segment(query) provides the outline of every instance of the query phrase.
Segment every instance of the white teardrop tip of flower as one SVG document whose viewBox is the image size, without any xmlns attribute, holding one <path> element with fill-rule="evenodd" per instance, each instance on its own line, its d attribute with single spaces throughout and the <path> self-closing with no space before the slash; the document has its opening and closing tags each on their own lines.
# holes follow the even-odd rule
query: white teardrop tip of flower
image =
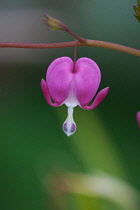
<svg viewBox="0 0 140 210">
<path fill-rule="evenodd" d="M 67 136 L 69 136 L 75 133 L 76 129 L 76 125 L 73 119 L 73 106 L 71 106 L 71 103 L 68 107 L 68 115 L 66 120 L 63 124 L 62 128 L 64 132 L 65 132 Z"/>
<path fill-rule="evenodd" d="M 70 121 L 67 119 L 63 124 L 62 128 L 64 132 L 65 132 L 67 136 L 70 136 L 75 133 L 76 129 L 76 125 L 74 121 L 72 121 L 74 120 Z"/>
</svg>

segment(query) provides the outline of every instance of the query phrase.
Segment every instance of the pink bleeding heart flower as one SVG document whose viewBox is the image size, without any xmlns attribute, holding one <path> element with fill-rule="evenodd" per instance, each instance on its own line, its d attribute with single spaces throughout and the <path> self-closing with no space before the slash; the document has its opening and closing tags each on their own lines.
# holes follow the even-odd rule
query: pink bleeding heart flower
<svg viewBox="0 0 140 210">
<path fill-rule="evenodd" d="M 140 129 L 140 112 L 138 111 L 136 115 L 137 124 L 139 129 Z"/>
<path fill-rule="evenodd" d="M 46 82 L 43 78 L 41 81 L 41 88 L 44 96 L 49 105 L 56 107 L 60 106 L 64 103 L 68 108 L 68 116 L 66 120 L 63 125 L 63 131 L 69 136 L 73 134 L 76 130 L 76 125 L 73 119 L 73 108 L 78 105 L 82 108 L 88 110 L 93 109 L 99 105 L 106 96 L 108 92 L 109 87 L 104 88 L 99 92 L 90 106 L 88 105 L 95 95 L 100 84 L 101 80 L 101 75 L 100 70 L 96 63 L 92 60 L 85 57 L 78 59 L 75 64 L 70 57 L 61 57 L 54 60 L 49 66 L 46 75 Z"/>
</svg>

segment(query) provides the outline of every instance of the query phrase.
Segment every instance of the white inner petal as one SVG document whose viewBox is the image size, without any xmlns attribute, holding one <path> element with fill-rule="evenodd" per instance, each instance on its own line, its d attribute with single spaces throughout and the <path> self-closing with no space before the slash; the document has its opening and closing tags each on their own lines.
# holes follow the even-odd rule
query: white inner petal
<svg viewBox="0 0 140 210">
<path fill-rule="evenodd" d="M 73 119 L 73 108 L 77 106 L 78 104 L 79 106 L 79 103 L 75 96 L 74 97 L 73 88 L 71 85 L 71 92 L 69 96 L 64 102 L 64 103 L 68 108 L 68 115 L 66 120 L 63 124 L 63 130 L 67 135 L 68 136 L 72 135 L 76 130 L 76 125 Z"/>
<path fill-rule="evenodd" d="M 78 105 L 80 105 L 78 101 L 74 95 L 73 90 L 72 90 L 70 95 L 69 96 L 64 102 L 64 104 L 68 107 L 73 107 L 73 108 L 77 106 Z"/>
<path fill-rule="evenodd" d="M 66 120 L 63 124 L 63 130 L 67 135 L 68 136 L 72 135 L 76 130 L 76 125 L 73 119 L 73 107 L 68 107 L 68 115 Z"/>
</svg>

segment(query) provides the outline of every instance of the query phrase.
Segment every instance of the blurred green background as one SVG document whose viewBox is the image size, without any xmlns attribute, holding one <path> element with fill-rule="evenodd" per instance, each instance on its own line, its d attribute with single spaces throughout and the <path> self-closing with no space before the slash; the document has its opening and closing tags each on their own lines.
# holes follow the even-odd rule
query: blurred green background
<svg viewBox="0 0 140 210">
<path fill-rule="evenodd" d="M 87 111 L 76 107 L 74 111 L 74 118 L 77 125 L 77 130 L 75 134 L 68 138 L 62 131 L 62 125 L 66 118 L 67 111 L 65 106 L 54 108 L 48 105 L 43 96 L 40 87 L 40 80 L 45 77 L 46 70 L 49 64 L 56 58 L 62 56 L 68 56 L 73 58 L 73 48 L 61 49 L 47 49 L 43 50 L 35 49 L 0 49 L 0 210 L 40 210 L 51 209 L 88 210 L 92 209 L 101 210 L 119 210 L 125 208 L 113 203 L 112 197 L 106 199 L 106 196 L 88 196 L 85 189 L 85 195 L 78 193 L 67 193 L 61 194 L 56 184 L 54 188 L 50 184 L 60 176 L 65 176 L 65 173 L 75 174 L 79 173 L 79 185 L 81 185 L 80 178 L 81 175 L 95 175 L 97 171 L 110 177 L 116 178 L 131 186 L 138 192 L 140 191 L 140 132 L 137 126 L 135 116 L 140 107 L 140 58 L 135 56 L 107 49 L 88 47 L 78 47 L 77 57 L 88 57 L 94 60 L 99 65 L 102 75 L 102 81 L 99 89 L 109 86 L 110 90 L 107 97 L 95 110 Z M 80 0 L 73 1 L 65 0 L 23 0 L 0 0 L 0 42 L 8 41 L 15 42 L 47 43 L 74 40 L 71 36 L 63 32 L 48 32 L 42 22 L 44 12 L 62 21 L 76 33 L 86 38 L 113 42 L 140 49 L 140 23 L 134 18 L 132 4 L 136 5 L 136 0 L 123 0 L 114 1 Z M 138 203 L 134 205 L 139 209 Z M 64 184 L 62 179 L 60 186 Z M 53 192 L 57 195 L 52 196 Z M 73 181 L 71 185 L 75 186 Z"/>
</svg>

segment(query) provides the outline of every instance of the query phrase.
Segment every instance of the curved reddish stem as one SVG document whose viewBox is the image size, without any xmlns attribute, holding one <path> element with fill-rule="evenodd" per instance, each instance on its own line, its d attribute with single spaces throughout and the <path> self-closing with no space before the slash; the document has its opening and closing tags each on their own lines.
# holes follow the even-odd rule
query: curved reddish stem
<svg viewBox="0 0 140 210">
<path fill-rule="evenodd" d="M 86 41 L 85 42 L 81 42 L 77 40 L 73 41 L 57 43 L 46 43 L 48 44 L 42 43 L 23 43 L 5 42 L 0 42 L 0 48 L 24 48 L 41 49 L 58 48 L 62 48 L 78 46 L 88 46 L 99 47 L 106 48 L 119 51 L 130 54 L 140 57 L 140 50 L 129 47 L 122 45 L 114 43 L 103 41 L 96 40 L 92 40 L 86 39 Z"/>
</svg>

